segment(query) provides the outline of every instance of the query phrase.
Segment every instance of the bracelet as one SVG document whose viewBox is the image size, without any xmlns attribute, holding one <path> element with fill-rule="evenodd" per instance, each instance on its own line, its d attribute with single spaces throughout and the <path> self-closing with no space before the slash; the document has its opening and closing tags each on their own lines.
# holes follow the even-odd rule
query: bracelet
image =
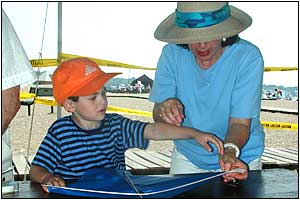
<svg viewBox="0 0 300 200">
<path fill-rule="evenodd" d="M 224 149 L 229 148 L 230 149 L 234 149 L 236 154 L 237 159 L 238 158 L 240 154 L 240 150 L 237 145 L 236 145 L 232 143 L 225 143 L 224 145 Z"/>
</svg>

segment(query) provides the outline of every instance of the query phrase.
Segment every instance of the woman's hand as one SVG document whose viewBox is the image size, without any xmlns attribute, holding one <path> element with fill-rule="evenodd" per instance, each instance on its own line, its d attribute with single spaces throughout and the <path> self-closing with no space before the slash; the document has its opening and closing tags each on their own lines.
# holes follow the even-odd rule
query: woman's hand
<svg viewBox="0 0 300 200">
<path fill-rule="evenodd" d="M 182 104 L 178 99 L 174 98 L 170 98 L 159 104 L 158 113 L 159 117 L 165 122 L 172 125 L 180 126 L 183 120 L 184 116 L 184 109 Z"/>
<path fill-rule="evenodd" d="M 235 173 L 230 173 L 223 175 L 224 181 L 224 182 L 228 182 L 236 179 L 243 180 L 247 178 L 248 176 L 248 169 L 247 165 L 235 156 L 235 152 L 228 149 L 226 149 L 223 155 L 220 155 L 219 162 L 220 166 L 223 171 L 229 171 L 233 169 L 240 168 L 244 169 L 246 170 L 242 173 L 238 173 L 234 172 Z"/>
</svg>

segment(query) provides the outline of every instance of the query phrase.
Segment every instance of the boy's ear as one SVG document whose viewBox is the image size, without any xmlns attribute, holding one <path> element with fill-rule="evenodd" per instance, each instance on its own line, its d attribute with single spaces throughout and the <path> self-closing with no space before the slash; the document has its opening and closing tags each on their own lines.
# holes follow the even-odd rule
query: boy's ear
<svg viewBox="0 0 300 200">
<path fill-rule="evenodd" d="M 67 100 L 64 100 L 63 105 L 64 109 L 69 112 L 74 112 L 75 110 L 75 106 L 73 101 L 69 99 L 65 99 Z"/>
</svg>

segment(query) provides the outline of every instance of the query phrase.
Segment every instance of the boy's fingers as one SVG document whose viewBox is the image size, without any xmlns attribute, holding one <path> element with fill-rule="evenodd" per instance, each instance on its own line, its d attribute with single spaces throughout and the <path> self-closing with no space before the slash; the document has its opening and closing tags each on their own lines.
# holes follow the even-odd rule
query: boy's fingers
<svg viewBox="0 0 300 200">
<path fill-rule="evenodd" d="M 52 182 L 52 185 L 55 186 L 60 186 L 60 182 L 56 179 L 55 178 Z"/>
<path fill-rule="evenodd" d="M 59 183 L 60 187 L 64 187 L 65 186 L 65 182 L 61 179 L 59 179 Z"/>
<path fill-rule="evenodd" d="M 221 146 L 218 140 L 214 137 L 211 139 L 211 141 L 214 145 L 215 143 L 215 145 L 217 148 L 219 153 L 221 153 Z"/>
<path fill-rule="evenodd" d="M 211 137 L 213 138 L 210 138 L 209 142 L 213 143 L 217 148 L 219 153 L 222 154 L 223 154 L 223 144 L 220 140 L 213 136 Z"/>
<path fill-rule="evenodd" d="M 48 187 L 44 186 L 42 186 L 43 190 L 48 193 L 49 193 Z"/>
<path fill-rule="evenodd" d="M 220 149 L 219 148 L 219 153 L 222 155 L 224 153 L 224 149 L 223 142 L 221 140 L 217 139 Z"/>
<path fill-rule="evenodd" d="M 209 152 L 213 151 L 212 150 L 212 148 L 207 144 L 209 143 L 203 143 L 202 146 Z"/>
</svg>

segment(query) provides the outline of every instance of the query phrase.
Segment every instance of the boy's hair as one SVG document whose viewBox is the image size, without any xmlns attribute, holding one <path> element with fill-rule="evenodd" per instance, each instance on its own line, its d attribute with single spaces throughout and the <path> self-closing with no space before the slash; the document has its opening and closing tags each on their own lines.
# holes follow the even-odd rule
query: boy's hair
<svg viewBox="0 0 300 200">
<path fill-rule="evenodd" d="M 71 100 L 74 102 L 78 102 L 79 100 L 79 96 L 71 96 L 67 98 Z M 106 91 L 106 87 L 104 87 L 105 93 Z"/>
<path fill-rule="evenodd" d="M 71 100 L 73 101 L 76 102 L 80 101 L 79 100 L 79 96 L 71 96 L 67 98 Z"/>
</svg>

